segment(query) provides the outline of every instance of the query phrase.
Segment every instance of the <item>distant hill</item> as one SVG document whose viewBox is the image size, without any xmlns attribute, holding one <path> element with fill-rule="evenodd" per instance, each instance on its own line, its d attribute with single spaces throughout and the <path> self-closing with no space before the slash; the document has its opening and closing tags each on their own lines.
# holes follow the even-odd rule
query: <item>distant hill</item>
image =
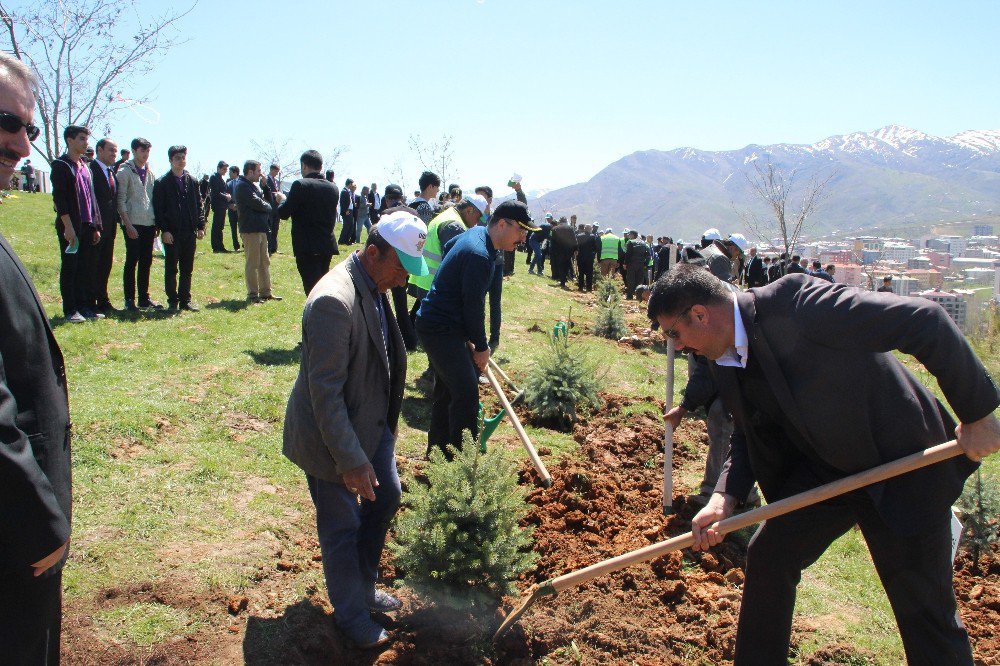
<svg viewBox="0 0 1000 666">
<path fill-rule="evenodd" d="M 656 235 L 665 234 L 690 240 L 710 226 L 726 232 L 744 230 L 738 212 L 752 209 L 763 215 L 765 210 L 752 198 L 745 174 L 753 172 L 752 161 L 768 158 L 786 173 L 796 171 L 796 183 L 806 183 L 811 176 L 833 174 L 824 201 L 809 223 L 813 234 L 878 229 L 902 234 L 908 227 L 926 227 L 952 221 L 996 218 L 1000 213 L 1000 130 L 967 131 L 944 139 L 900 126 L 888 126 L 873 132 L 861 132 L 831 137 L 810 145 L 777 144 L 768 146 L 750 145 L 740 150 L 713 152 L 691 148 L 639 151 L 610 164 L 588 181 L 552 191 L 528 201 L 534 214 L 577 215 L 581 222 L 593 222 L 619 230 L 625 226 Z M 789 201 L 799 201 L 794 192 Z"/>
</svg>

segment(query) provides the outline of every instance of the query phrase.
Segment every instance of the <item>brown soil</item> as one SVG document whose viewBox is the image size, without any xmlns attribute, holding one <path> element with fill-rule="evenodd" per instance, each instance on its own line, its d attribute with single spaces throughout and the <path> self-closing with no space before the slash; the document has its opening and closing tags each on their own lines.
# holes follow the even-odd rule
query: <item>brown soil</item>
<svg viewBox="0 0 1000 666">
<path fill-rule="evenodd" d="M 962 619 L 970 636 L 977 666 L 1000 666 L 1000 636 L 996 631 L 1000 624 L 1000 545 L 994 544 L 992 552 L 981 556 L 977 567 L 969 553 L 961 552 L 956 560 L 955 585 Z"/>
<path fill-rule="evenodd" d="M 295 592 L 295 582 L 305 569 L 320 570 L 322 564 L 310 517 L 306 515 L 275 541 L 272 567 L 259 571 L 250 590 L 191 595 L 181 580 L 106 591 L 90 600 L 75 600 L 67 605 L 62 656 L 66 664 L 324 664 L 535 664 L 545 656 L 552 664 L 724 664 L 732 660 L 745 559 L 740 539 L 731 539 L 710 553 L 677 553 L 633 567 L 538 601 L 496 647 L 489 643 L 492 632 L 518 599 L 510 598 L 502 608 L 456 611 L 427 604 L 404 588 L 398 592 L 405 606 L 394 616 L 377 618 L 394 634 L 395 641 L 382 650 L 363 652 L 352 647 L 335 627 L 325 589 L 307 588 L 305 595 Z M 605 393 L 605 408 L 576 427 L 574 436 L 581 449 L 576 458 L 549 465 L 554 485 L 546 490 L 538 486 L 534 471 L 527 462 L 521 469 L 521 479 L 532 486 L 526 523 L 534 527 L 539 563 L 522 581 L 522 588 L 687 531 L 691 511 L 683 501 L 692 490 L 675 481 L 673 502 L 676 515 L 662 515 L 662 421 L 651 413 L 623 413 L 635 400 Z M 1000 623 L 1000 552 L 995 552 L 975 570 L 968 555 L 960 555 L 955 577 L 961 612 L 973 642 L 978 665 L 1000 664 L 1000 641 L 993 632 Z M 92 616 L 102 609 L 141 601 L 160 602 L 206 619 L 185 636 L 148 648 L 118 642 L 96 630 Z M 675 468 L 699 464 L 708 440 L 702 422 L 687 420 L 678 430 L 674 456 Z M 849 645 L 833 644 L 810 656 L 810 664 L 864 663 L 870 656 Z M 420 477 L 420 461 L 401 461 L 405 479 Z M 383 572 L 390 581 L 397 574 L 387 556 Z M 809 629 L 797 625 L 794 637 L 803 638 Z"/>
</svg>

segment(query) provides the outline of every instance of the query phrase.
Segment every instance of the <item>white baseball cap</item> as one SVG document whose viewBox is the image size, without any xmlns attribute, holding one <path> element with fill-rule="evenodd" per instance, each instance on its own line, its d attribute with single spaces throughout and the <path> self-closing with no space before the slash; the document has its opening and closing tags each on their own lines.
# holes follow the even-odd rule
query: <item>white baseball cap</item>
<svg viewBox="0 0 1000 666">
<path fill-rule="evenodd" d="M 377 227 L 380 236 L 394 248 L 403 266 L 410 275 L 423 276 L 428 275 L 429 271 L 423 255 L 423 249 L 426 242 L 428 231 L 425 223 L 413 213 L 403 210 L 380 217 Z"/>
<path fill-rule="evenodd" d="M 485 215 L 489 204 L 483 196 L 476 194 L 467 194 L 463 196 L 463 200 L 470 202 L 480 211 L 481 215 Z"/>
<path fill-rule="evenodd" d="M 749 245 L 748 241 L 743 234 L 736 233 L 731 233 L 728 239 L 729 241 L 734 244 L 744 253 L 747 252 Z"/>
<path fill-rule="evenodd" d="M 704 232 L 703 237 L 706 240 L 722 240 L 722 236 L 718 229 L 714 228 L 709 228 Z"/>
<path fill-rule="evenodd" d="M 511 186 L 516 183 L 520 183 L 523 177 L 515 172 L 510 178 L 508 182 L 508 186 Z"/>
</svg>

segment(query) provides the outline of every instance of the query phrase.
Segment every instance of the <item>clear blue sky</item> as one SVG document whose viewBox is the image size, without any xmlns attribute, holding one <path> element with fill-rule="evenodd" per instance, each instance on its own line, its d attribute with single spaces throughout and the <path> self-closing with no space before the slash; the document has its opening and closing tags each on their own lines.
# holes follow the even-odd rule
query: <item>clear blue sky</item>
<svg viewBox="0 0 1000 666">
<path fill-rule="evenodd" d="M 293 153 L 310 146 L 327 153 L 333 146 L 347 145 L 336 175 L 384 185 L 395 162 L 402 162 L 411 190 L 421 169 L 407 143 L 411 133 L 430 141 L 453 134 L 456 172 L 464 187 L 487 183 L 502 195 L 510 172 L 522 173 L 526 189 L 554 188 L 586 180 L 609 163 L 636 150 L 693 147 L 713 150 L 738 148 L 750 143 L 810 143 L 831 135 L 901 124 L 939 136 L 1000 126 L 1000 53 L 996 47 L 1000 2 L 716 2 L 548 0 L 368 0 L 364 2 L 226 2 L 203 0 L 181 25 L 190 39 L 161 61 L 153 75 L 135 85 L 134 97 L 149 93 L 160 122 L 149 124 L 146 112 L 123 111 L 112 130 L 121 145 L 138 134 L 154 142 L 154 163 L 163 168 L 168 144 L 183 143 L 189 147 L 189 166 L 210 170 L 219 158 L 238 164 L 252 155 L 250 140 L 286 142 Z M 140 10 L 162 12 L 163 2 L 140 0 Z"/>
</svg>

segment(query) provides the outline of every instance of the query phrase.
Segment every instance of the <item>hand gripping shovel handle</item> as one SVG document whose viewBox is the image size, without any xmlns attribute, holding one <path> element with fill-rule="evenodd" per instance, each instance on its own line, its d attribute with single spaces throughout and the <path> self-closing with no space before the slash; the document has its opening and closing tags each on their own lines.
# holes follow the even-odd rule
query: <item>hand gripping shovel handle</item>
<svg viewBox="0 0 1000 666">
<path fill-rule="evenodd" d="M 542 480 L 543 486 L 547 488 L 551 486 L 551 477 L 538 455 L 527 434 L 524 430 L 518 418 L 498 381 L 488 365 L 485 371 L 487 379 L 497 395 L 514 428 L 528 453 L 535 468 Z"/>
<path fill-rule="evenodd" d="M 957 442 L 954 440 L 792 496 L 748 512 L 733 516 L 718 523 L 718 532 L 725 534 L 762 522 L 896 476 L 952 458 L 964 452 Z M 505 619 L 494 636 L 494 641 L 500 638 L 537 599 L 543 596 L 556 594 L 566 589 L 580 585 L 597 577 L 692 546 L 694 542 L 693 533 L 689 532 L 664 541 L 599 562 L 585 568 L 555 578 L 532 587 L 519 604 Z"/>
</svg>

